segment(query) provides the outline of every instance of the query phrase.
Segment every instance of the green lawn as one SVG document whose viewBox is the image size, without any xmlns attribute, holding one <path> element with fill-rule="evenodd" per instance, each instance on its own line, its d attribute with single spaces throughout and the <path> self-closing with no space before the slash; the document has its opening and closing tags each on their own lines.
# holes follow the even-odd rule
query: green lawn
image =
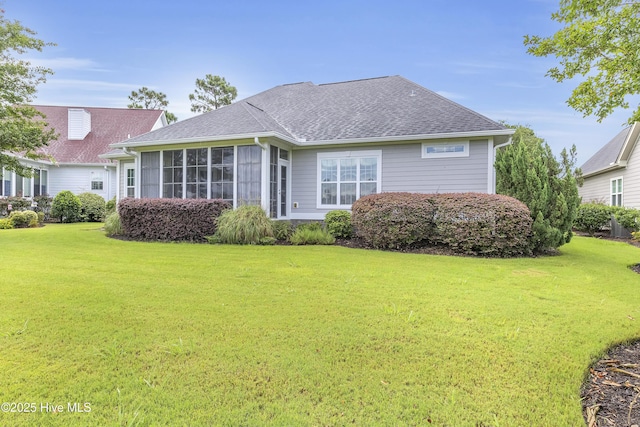
<svg viewBox="0 0 640 427">
<path fill-rule="evenodd" d="M 0 412 L 0 425 L 48 426 L 127 425 L 387 425 L 570 426 L 584 425 L 578 391 L 591 363 L 611 344 L 640 337 L 640 277 L 626 266 L 640 262 L 640 250 L 627 244 L 578 237 L 555 257 L 503 260 L 419 255 L 325 247 L 253 247 L 125 242 L 106 238 L 95 224 L 49 225 L 40 229 L 0 230 L 0 402 L 15 402 L 11 409 L 36 413 Z M 75 404 L 86 412 L 70 412 Z"/>
</svg>

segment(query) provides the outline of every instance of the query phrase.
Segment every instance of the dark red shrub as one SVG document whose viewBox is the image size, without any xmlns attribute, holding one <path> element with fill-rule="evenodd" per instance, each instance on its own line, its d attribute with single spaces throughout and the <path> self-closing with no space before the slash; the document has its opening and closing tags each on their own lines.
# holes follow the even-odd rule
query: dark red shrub
<svg viewBox="0 0 640 427">
<path fill-rule="evenodd" d="M 484 194 L 480 193 L 452 193 L 434 195 L 434 199 L 437 206 L 437 212 L 435 216 L 435 227 L 436 231 L 432 239 L 433 244 L 443 244 L 458 252 L 465 254 L 496 257 L 507 257 L 527 255 L 531 255 L 531 238 L 532 220 L 529 209 L 521 202 L 509 196 Z"/>
<path fill-rule="evenodd" d="M 412 193 L 382 193 L 362 197 L 352 205 L 352 224 L 358 237 L 362 238 L 366 244 L 374 248 L 399 249 L 422 243 L 428 240 L 434 229 L 434 219 L 435 209 L 432 199 L 432 195 Z"/>
<path fill-rule="evenodd" d="M 403 249 L 419 246 L 440 245 L 446 246 L 458 253 L 473 255 L 503 257 L 531 255 L 531 234 L 532 220 L 527 206 L 512 197 L 474 193 L 429 194 L 407 193 L 382 193 L 361 198 L 352 205 L 352 221 L 357 235 L 368 245 L 374 248 Z"/>
<path fill-rule="evenodd" d="M 215 234 L 216 228 L 215 221 L 222 211 L 231 208 L 230 203 L 216 199 L 141 199 L 125 198 L 118 203 L 118 212 L 120 216 L 124 236 L 137 240 L 154 241 L 181 241 L 204 242 L 206 236 Z"/>
</svg>

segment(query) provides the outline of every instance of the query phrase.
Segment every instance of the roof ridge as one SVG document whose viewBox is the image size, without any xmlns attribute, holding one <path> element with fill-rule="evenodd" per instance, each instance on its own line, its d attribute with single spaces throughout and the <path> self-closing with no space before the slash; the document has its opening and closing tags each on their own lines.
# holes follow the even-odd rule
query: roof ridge
<svg viewBox="0 0 640 427">
<path fill-rule="evenodd" d="M 372 80 L 383 79 L 393 77 L 401 77 L 397 75 L 393 76 L 383 76 L 366 78 L 349 80 L 337 82 L 323 83 L 316 85 L 319 86 L 324 86 L 341 84 L 348 83 L 358 82 Z"/>
<path fill-rule="evenodd" d="M 289 135 L 297 139 L 291 131 L 291 130 L 286 127 L 264 110 L 261 108 L 245 100 L 242 104 L 243 108 L 260 124 L 265 131 L 272 130 L 267 127 L 261 119 L 254 114 L 250 109 L 245 106 L 248 105 L 260 111 L 267 116 L 283 129 L 287 131 Z"/>
</svg>

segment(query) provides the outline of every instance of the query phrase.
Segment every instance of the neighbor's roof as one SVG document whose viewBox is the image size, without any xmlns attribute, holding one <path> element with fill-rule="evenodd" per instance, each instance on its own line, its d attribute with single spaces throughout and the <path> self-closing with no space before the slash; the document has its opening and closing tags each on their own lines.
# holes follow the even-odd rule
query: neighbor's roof
<svg viewBox="0 0 640 427">
<path fill-rule="evenodd" d="M 591 175 L 606 171 L 606 170 L 622 166 L 621 161 L 627 160 L 622 153 L 629 151 L 629 142 L 634 126 L 629 126 L 621 131 L 610 141 L 606 144 L 580 167 L 584 176 Z"/>
<path fill-rule="evenodd" d="M 294 143 L 333 142 L 373 138 L 393 138 L 422 135 L 493 132 L 507 135 L 513 132 L 502 125 L 400 76 L 385 77 L 318 85 L 308 82 L 279 86 L 221 108 L 171 125 L 121 143 L 115 146 L 129 146 L 186 141 L 229 138 L 268 134 L 280 136 Z"/>
<path fill-rule="evenodd" d="M 57 140 L 51 142 L 42 151 L 51 156 L 59 163 L 77 163 L 81 164 L 96 163 L 107 163 L 110 162 L 97 156 L 110 150 L 109 145 L 113 143 L 125 140 L 129 137 L 135 137 L 150 131 L 164 112 L 160 110 L 128 109 L 84 107 L 52 106 L 43 106 L 35 105 L 34 107 L 46 116 L 45 120 L 49 125 L 59 135 Z M 82 140 L 68 140 L 68 109 L 83 109 L 91 114 L 91 129 L 88 135 Z"/>
</svg>

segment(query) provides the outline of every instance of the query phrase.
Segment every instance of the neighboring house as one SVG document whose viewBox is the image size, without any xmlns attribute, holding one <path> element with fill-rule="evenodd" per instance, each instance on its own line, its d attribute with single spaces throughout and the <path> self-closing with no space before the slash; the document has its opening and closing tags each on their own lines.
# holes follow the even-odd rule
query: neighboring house
<svg viewBox="0 0 640 427">
<path fill-rule="evenodd" d="M 53 196 L 64 190 L 69 190 L 76 194 L 87 192 L 96 193 L 108 200 L 116 195 L 116 165 L 107 159 L 98 156 L 108 150 L 110 144 L 146 133 L 167 125 L 163 110 L 128 109 L 54 106 L 33 106 L 39 111 L 43 113 L 50 128 L 54 129 L 58 136 L 57 140 L 51 142 L 40 151 L 51 158 L 34 161 L 23 159 L 23 163 L 34 168 L 34 176 L 30 178 L 21 177 L 14 172 L 0 170 L 0 196 L 20 196 L 29 197 L 47 194 Z"/>
<path fill-rule="evenodd" d="M 640 150 L 636 151 L 640 134 L 640 125 L 637 121 L 635 124 L 624 129 L 581 166 L 584 178 L 584 185 L 579 189 L 579 193 L 584 203 L 593 201 L 602 202 L 614 206 L 622 206 L 634 208 L 640 208 Z"/>
<path fill-rule="evenodd" d="M 326 84 L 300 83 L 279 86 L 224 107 L 112 145 L 113 151 L 104 156 L 118 161 L 119 183 L 118 198 L 129 196 L 141 198 L 219 198 L 228 200 L 235 206 L 242 204 L 260 204 L 273 219 L 323 219 L 327 212 L 337 209 L 349 209 L 358 198 L 373 193 L 403 191 L 428 193 L 471 192 L 493 193 L 495 189 L 494 163 L 496 147 L 509 143 L 512 130 L 399 76 Z"/>
</svg>

